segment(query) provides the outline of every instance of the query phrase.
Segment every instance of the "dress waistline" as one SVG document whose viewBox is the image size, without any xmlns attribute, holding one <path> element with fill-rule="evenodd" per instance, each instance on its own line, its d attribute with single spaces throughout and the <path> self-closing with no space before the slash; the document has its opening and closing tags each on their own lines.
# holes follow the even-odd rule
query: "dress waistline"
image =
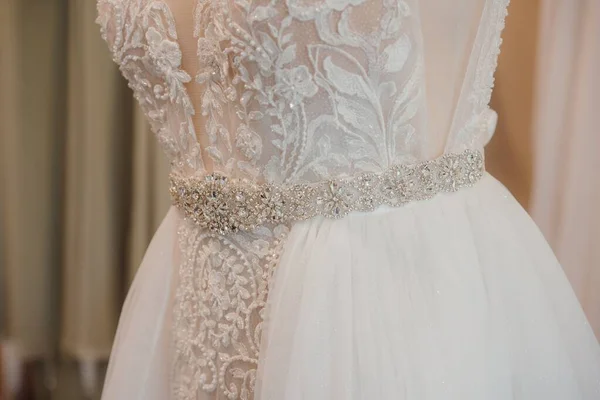
<svg viewBox="0 0 600 400">
<path fill-rule="evenodd" d="M 290 223 L 321 216 L 328 218 L 341 218 L 353 211 L 368 212 L 382 205 L 398 207 L 410 202 L 429 199 L 438 194 L 452 192 L 471 186 L 482 178 L 485 169 L 483 152 L 475 150 L 466 150 L 461 153 L 447 154 L 435 159 L 414 164 L 395 165 L 380 173 L 362 173 L 352 177 L 333 179 L 317 183 L 286 185 L 261 184 L 242 179 L 233 178 L 217 173 L 212 173 L 203 177 L 182 177 L 172 173 L 170 191 L 174 205 L 182 211 L 186 217 L 201 227 L 222 235 L 242 231 L 251 231 L 260 226 L 273 223 Z"/>
</svg>

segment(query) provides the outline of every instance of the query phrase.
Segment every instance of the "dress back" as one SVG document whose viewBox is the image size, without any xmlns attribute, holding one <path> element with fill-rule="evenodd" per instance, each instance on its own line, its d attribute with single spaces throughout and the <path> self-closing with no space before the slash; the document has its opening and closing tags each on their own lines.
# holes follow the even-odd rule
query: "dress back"
<svg viewBox="0 0 600 400">
<path fill-rule="evenodd" d="M 288 0 L 284 1 L 212 0 L 190 1 L 100 0 L 100 20 L 115 57 L 176 169 L 187 175 L 217 171 L 227 175 L 280 184 L 318 181 L 333 177 L 351 176 L 359 172 L 380 172 L 391 165 L 433 158 L 445 152 L 482 147 L 494 131 L 495 119 L 488 106 L 507 0 L 459 0 L 448 2 L 433 0 Z"/>
<path fill-rule="evenodd" d="M 99 23 L 114 56 L 172 164 L 172 173 L 178 178 L 189 181 L 205 177 L 212 183 L 213 171 L 253 187 L 300 187 L 305 184 L 392 170 L 395 166 L 432 159 L 443 154 L 482 149 L 495 128 L 495 115 L 488 107 L 508 0 L 99 0 Z M 259 352 L 267 341 L 261 339 L 270 282 L 295 226 L 277 220 L 250 230 L 226 235 L 204 229 L 182 217 L 177 230 L 177 278 L 172 317 L 172 397 L 181 400 L 251 399 L 256 385 L 260 389 Z M 220 193 L 211 187 L 208 193 L 183 190 L 192 200 L 186 202 L 192 212 L 206 216 L 200 201 L 211 201 L 210 211 L 228 224 L 233 215 L 226 202 L 212 201 Z M 245 192 L 229 191 L 242 206 L 234 215 L 247 217 Z M 330 248 L 326 239 L 307 249 Z M 271 202 L 265 189 L 253 198 Z M 288 249 L 298 249 L 298 241 L 291 240 Z M 257 398 L 283 398 L 264 393 Z M 416 196 L 429 195 L 426 187 Z M 275 370 L 267 375 L 276 380 Z M 264 384 L 273 391 L 276 385 Z"/>
</svg>

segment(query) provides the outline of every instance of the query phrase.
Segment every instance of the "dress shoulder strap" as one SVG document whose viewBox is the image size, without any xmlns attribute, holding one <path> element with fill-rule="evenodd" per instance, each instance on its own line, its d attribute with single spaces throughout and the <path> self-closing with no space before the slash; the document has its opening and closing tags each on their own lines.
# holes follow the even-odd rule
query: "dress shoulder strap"
<svg viewBox="0 0 600 400">
<path fill-rule="evenodd" d="M 494 84 L 494 75 L 496 70 L 498 57 L 502 40 L 501 36 L 508 7 L 510 0 L 487 0 L 484 8 L 483 13 L 461 91 L 457 108 L 454 115 L 445 151 L 450 152 L 455 152 L 470 148 L 482 148 L 489 140 L 493 134 L 496 126 L 497 116 L 495 112 L 488 107 L 490 101 Z"/>
</svg>

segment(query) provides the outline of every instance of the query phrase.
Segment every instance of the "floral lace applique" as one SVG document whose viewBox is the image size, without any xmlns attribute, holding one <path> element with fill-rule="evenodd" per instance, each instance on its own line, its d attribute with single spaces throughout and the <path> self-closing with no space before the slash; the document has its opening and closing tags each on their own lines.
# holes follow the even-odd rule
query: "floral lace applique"
<svg viewBox="0 0 600 400">
<path fill-rule="evenodd" d="M 262 327 L 270 280 L 277 264 L 288 228 L 284 226 L 277 226 L 272 229 L 263 228 L 254 232 L 227 236 L 211 234 L 191 223 L 184 222 L 178 232 L 183 261 L 179 270 L 179 283 L 176 294 L 174 316 L 174 367 L 172 381 L 174 398 L 182 400 L 197 399 L 203 393 L 213 393 L 217 399 L 250 399 L 254 390 L 259 354 Z"/>
<path fill-rule="evenodd" d="M 228 175 L 239 172 L 253 180 L 291 182 L 329 177 L 336 171 L 378 171 L 399 160 L 414 143 L 411 122 L 420 105 L 420 58 L 412 56 L 411 37 L 399 28 L 410 13 L 406 2 L 385 0 L 385 15 L 369 35 L 355 31 L 350 24 L 353 8 L 365 1 L 327 1 L 318 6 L 305 7 L 290 0 L 286 4 L 271 2 L 201 0 L 197 3 L 195 29 L 200 68 L 194 79 L 204 88 L 200 104 L 207 144 L 204 150 L 218 171 Z M 183 400 L 197 399 L 202 393 L 212 393 L 216 398 L 250 399 L 253 393 L 268 284 L 280 254 L 287 227 L 261 227 L 251 232 L 225 235 L 211 234 L 186 221 L 179 231 L 182 255 L 174 318 L 175 352 L 173 379 L 175 398 Z M 302 31 L 297 24 L 308 24 L 322 41 L 301 46 L 297 37 Z M 391 77 L 406 68 L 408 79 L 399 84 Z"/>
<path fill-rule="evenodd" d="M 472 57 L 473 68 L 472 75 L 472 81 L 468 83 L 467 92 L 455 113 L 460 115 L 465 111 L 465 116 L 461 118 L 454 117 L 459 124 L 451 130 L 446 151 L 458 151 L 468 148 L 483 147 L 492 136 L 497 120 L 497 115 L 489 106 L 494 85 L 494 77 L 497 67 L 498 58 L 502 41 L 501 35 L 504 28 L 510 0 L 490 0 L 486 4 L 482 18 L 488 22 L 484 25 L 476 39 L 475 52 L 476 57 Z"/>
<path fill-rule="evenodd" d="M 181 168 L 187 167 L 195 170 L 201 167 L 200 153 L 191 119 L 194 109 L 188 96 L 184 85 L 192 80 L 190 75 L 181 69 L 182 54 L 178 43 L 174 20 L 167 6 L 163 2 L 147 0 L 142 1 L 98 0 L 99 15 L 97 21 L 101 27 L 102 36 L 108 43 L 114 59 L 135 95 L 161 145 L 175 166 Z"/>
<path fill-rule="evenodd" d="M 410 9 L 405 1 L 383 0 L 383 15 L 368 33 L 358 32 L 351 20 L 356 17 L 354 7 L 363 4 L 365 0 L 329 0 L 307 6 L 298 1 L 288 0 L 285 5 L 277 2 L 200 0 L 196 10 L 196 33 L 201 71 L 195 78 L 206 87 L 201 103 L 209 145 L 204 149 L 216 166 L 216 170 L 229 174 L 234 169 L 251 178 L 277 183 L 317 180 L 354 171 L 377 171 L 411 156 L 415 151 L 414 127 L 410 123 L 422 104 L 420 78 L 422 67 L 421 59 L 413 53 L 411 35 L 403 28 L 405 19 L 410 18 Z M 303 44 L 300 35 L 303 29 L 318 36 L 319 41 Z M 234 115 L 226 115 L 223 110 L 228 106 L 234 107 Z M 231 131 L 230 127 L 237 124 L 242 127 Z M 397 79 L 400 72 L 406 79 Z M 238 118 L 233 123 L 227 118 Z"/>
</svg>

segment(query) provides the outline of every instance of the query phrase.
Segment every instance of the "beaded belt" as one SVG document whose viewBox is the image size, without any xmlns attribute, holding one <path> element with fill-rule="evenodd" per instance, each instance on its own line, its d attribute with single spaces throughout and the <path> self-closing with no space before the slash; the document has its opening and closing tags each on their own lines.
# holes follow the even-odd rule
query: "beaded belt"
<svg viewBox="0 0 600 400">
<path fill-rule="evenodd" d="M 170 191 L 174 204 L 190 219 L 201 227 L 220 234 L 241 231 L 249 231 L 268 223 L 287 223 L 304 220 L 320 215 L 329 218 L 340 218 L 353 211 L 367 212 L 383 205 L 397 207 L 413 201 L 429 199 L 437 194 L 456 191 L 462 188 L 471 186 L 483 176 L 484 164 L 482 152 L 467 150 L 458 154 L 447 154 L 433 160 L 410 165 L 396 165 L 380 173 L 362 173 L 354 177 L 335 179 L 317 183 L 280 186 L 269 184 L 259 184 L 244 180 L 227 177 L 218 173 L 213 173 L 201 178 L 190 178 L 172 175 Z"/>
</svg>

